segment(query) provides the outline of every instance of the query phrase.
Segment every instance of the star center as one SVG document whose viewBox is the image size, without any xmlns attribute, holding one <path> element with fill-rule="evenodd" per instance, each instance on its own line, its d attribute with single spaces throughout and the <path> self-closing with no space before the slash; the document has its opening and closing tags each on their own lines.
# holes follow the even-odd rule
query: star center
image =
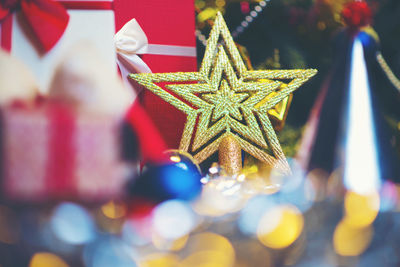
<svg viewBox="0 0 400 267">
<path fill-rule="evenodd" d="M 209 94 L 204 94 L 203 98 L 208 101 L 214 105 L 212 120 L 216 121 L 225 116 L 231 116 L 238 120 L 242 120 L 242 115 L 240 111 L 241 103 L 248 97 L 248 93 L 235 93 L 230 87 L 227 81 L 223 79 L 220 86 L 219 90 L 215 93 Z"/>
</svg>

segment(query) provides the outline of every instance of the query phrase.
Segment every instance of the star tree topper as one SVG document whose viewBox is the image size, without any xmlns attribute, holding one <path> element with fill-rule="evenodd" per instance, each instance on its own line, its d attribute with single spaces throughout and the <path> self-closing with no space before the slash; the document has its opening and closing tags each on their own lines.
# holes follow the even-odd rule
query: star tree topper
<svg viewBox="0 0 400 267">
<path fill-rule="evenodd" d="M 318 72 L 314 69 L 296 70 L 273 70 L 251 71 L 247 69 L 231 36 L 222 15 L 218 13 L 209 37 L 204 57 L 199 72 L 154 73 L 130 74 L 130 78 L 136 81 L 155 94 L 187 115 L 187 119 L 182 136 L 179 149 L 191 153 L 196 160 L 200 163 L 217 151 L 220 143 L 226 136 L 234 136 L 243 150 L 269 165 L 279 169 L 286 174 L 291 172 L 267 113 L 271 109 Z M 163 89 L 159 83 L 166 83 Z"/>
</svg>

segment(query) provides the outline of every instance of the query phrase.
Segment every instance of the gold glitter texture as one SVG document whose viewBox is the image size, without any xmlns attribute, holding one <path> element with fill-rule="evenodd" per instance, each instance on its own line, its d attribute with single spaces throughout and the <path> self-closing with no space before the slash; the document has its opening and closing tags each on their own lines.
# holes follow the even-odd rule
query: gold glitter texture
<svg viewBox="0 0 400 267">
<path fill-rule="evenodd" d="M 254 71 L 247 70 L 224 21 L 222 15 L 218 14 L 208 40 L 204 57 L 199 72 L 155 73 L 131 74 L 130 77 L 161 98 L 186 114 L 187 118 L 181 140 L 179 149 L 191 153 L 196 160 L 200 163 L 217 151 L 220 143 L 226 136 L 234 136 L 243 150 L 269 165 L 277 168 L 286 174 L 291 172 L 267 113 L 286 97 L 317 73 L 316 69 L 294 70 L 276 70 Z M 163 88 L 159 83 L 167 83 Z"/>
<path fill-rule="evenodd" d="M 240 173 L 242 169 L 241 147 L 235 136 L 230 135 L 221 140 L 219 147 L 219 162 L 224 168 L 227 174 L 231 176 L 236 175 Z"/>
</svg>

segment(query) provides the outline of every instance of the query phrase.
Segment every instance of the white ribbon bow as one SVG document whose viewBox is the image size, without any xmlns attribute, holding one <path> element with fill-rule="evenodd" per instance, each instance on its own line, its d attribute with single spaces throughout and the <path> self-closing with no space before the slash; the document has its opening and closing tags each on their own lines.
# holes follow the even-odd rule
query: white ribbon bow
<svg viewBox="0 0 400 267">
<path fill-rule="evenodd" d="M 150 68 L 146 64 L 138 55 L 147 53 L 148 49 L 148 41 L 147 37 L 138 23 L 135 18 L 128 22 L 115 34 L 114 39 L 117 55 L 117 63 L 120 69 L 123 80 L 126 85 L 132 87 L 132 85 L 127 78 L 130 73 L 151 73 Z"/>
<path fill-rule="evenodd" d="M 115 34 L 114 39 L 117 55 L 117 63 L 120 69 L 124 82 L 129 88 L 133 87 L 128 78 L 129 73 L 152 73 L 151 69 L 146 64 L 137 54 L 145 54 L 169 56 L 192 57 L 196 58 L 196 47 L 171 45 L 148 44 L 148 40 L 146 35 L 136 20 L 137 19 L 133 19 L 128 22 Z M 132 93 L 135 94 L 139 93 L 138 89 L 133 88 Z"/>
</svg>

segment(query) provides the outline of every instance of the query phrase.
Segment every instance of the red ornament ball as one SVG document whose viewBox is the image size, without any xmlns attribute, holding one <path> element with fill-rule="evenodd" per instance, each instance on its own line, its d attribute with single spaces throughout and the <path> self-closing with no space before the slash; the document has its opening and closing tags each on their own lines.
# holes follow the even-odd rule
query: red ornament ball
<svg viewBox="0 0 400 267">
<path fill-rule="evenodd" d="M 371 23 L 372 19 L 372 14 L 371 10 L 366 2 L 357 1 L 355 2 L 351 2 L 345 5 L 345 6 L 342 12 L 342 16 L 347 26 L 351 27 L 352 28 L 359 28 L 365 26 L 366 26 Z"/>
</svg>

